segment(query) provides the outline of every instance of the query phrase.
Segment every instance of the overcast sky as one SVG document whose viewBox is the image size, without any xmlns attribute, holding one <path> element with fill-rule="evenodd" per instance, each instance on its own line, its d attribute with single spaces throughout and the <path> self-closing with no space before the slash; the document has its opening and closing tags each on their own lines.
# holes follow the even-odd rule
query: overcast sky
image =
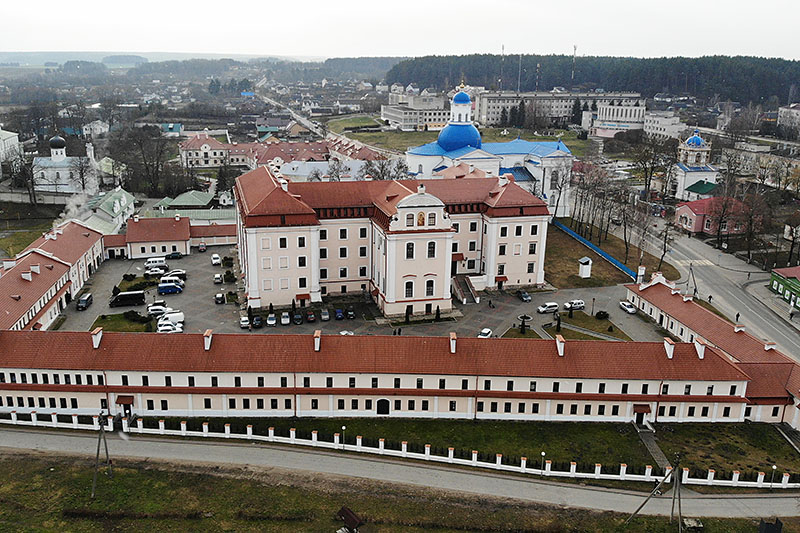
<svg viewBox="0 0 800 533">
<path fill-rule="evenodd" d="M 101 0 L 3 1 L 0 51 L 78 50 L 82 51 L 173 52 L 329 57 L 356 56 L 417 56 L 435 54 L 499 53 L 503 44 L 507 53 L 548 53 L 571 54 L 574 43 L 579 55 L 654 56 L 751 55 L 800 59 L 800 45 L 797 40 L 798 0 L 671 0 L 667 1 L 645 0 L 578 0 L 570 2 L 551 0 L 404 0 L 398 1 L 316 0 L 284 1 L 138 0 L 131 2 Z"/>
</svg>

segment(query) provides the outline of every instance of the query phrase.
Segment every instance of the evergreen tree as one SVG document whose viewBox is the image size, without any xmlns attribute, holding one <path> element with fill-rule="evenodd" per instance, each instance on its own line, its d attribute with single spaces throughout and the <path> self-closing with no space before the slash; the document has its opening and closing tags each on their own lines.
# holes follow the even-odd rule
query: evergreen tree
<svg viewBox="0 0 800 533">
<path fill-rule="evenodd" d="M 573 105 L 572 114 L 572 124 L 580 124 L 581 122 L 582 114 L 581 101 L 577 98 L 576 98 Z"/>
<path fill-rule="evenodd" d="M 508 124 L 508 114 L 507 110 L 504 106 L 501 111 L 500 120 L 500 125 L 503 126 L 507 126 Z"/>
<path fill-rule="evenodd" d="M 220 91 L 221 87 L 221 84 L 219 80 L 215 78 L 214 78 L 209 82 L 209 86 L 208 89 L 209 93 L 213 95 L 217 95 Z"/>
<path fill-rule="evenodd" d="M 523 100 L 521 100 L 518 106 L 517 117 L 517 126 L 521 128 L 525 127 L 526 117 L 526 111 L 525 104 Z"/>
<path fill-rule="evenodd" d="M 518 121 L 518 109 L 515 105 L 510 108 L 510 111 L 508 123 L 511 126 L 516 126 L 516 125 Z"/>
</svg>

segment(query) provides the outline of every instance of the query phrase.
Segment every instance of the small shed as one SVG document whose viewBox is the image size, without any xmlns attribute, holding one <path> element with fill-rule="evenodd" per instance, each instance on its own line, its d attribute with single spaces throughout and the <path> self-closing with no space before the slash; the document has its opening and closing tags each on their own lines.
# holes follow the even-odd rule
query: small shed
<svg viewBox="0 0 800 533">
<path fill-rule="evenodd" d="M 585 256 L 579 259 L 579 277 L 585 279 L 591 277 L 591 270 L 593 261 L 589 256 Z"/>
</svg>

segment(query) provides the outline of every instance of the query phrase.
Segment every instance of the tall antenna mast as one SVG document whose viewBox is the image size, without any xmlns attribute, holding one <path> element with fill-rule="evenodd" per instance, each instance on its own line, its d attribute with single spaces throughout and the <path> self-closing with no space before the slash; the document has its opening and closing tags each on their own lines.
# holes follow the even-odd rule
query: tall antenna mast
<svg viewBox="0 0 800 533">
<path fill-rule="evenodd" d="M 536 76 L 535 91 L 537 91 L 538 93 L 539 87 L 539 83 L 540 67 L 540 63 L 537 63 L 536 68 Z"/>
<path fill-rule="evenodd" d="M 499 87 L 501 93 L 504 85 L 502 85 L 503 79 L 504 55 L 504 45 L 501 45 L 501 61 L 500 70 Z"/>
<path fill-rule="evenodd" d="M 572 67 L 571 80 L 574 85 L 575 68 L 577 46 L 573 44 L 573 58 Z"/>
<path fill-rule="evenodd" d="M 522 54 L 520 53 L 519 57 L 518 76 L 518 80 L 517 93 L 520 93 L 521 79 L 521 66 Z"/>
</svg>

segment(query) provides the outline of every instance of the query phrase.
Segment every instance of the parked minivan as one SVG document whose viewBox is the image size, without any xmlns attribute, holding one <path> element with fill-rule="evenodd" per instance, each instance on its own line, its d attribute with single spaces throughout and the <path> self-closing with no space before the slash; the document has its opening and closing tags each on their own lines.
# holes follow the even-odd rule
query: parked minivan
<svg viewBox="0 0 800 533">
<path fill-rule="evenodd" d="M 183 289 L 181 286 L 174 283 L 160 283 L 157 288 L 158 294 L 162 295 L 167 294 L 177 294 L 181 293 Z"/>
<path fill-rule="evenodd" d="M 183 280 L 176 276 L 171 276 L 167 275 L 169 276 L 164 276 L 160 278 L 160 284 L 173 283 L 183 288 L 185 284 Z"/>
<path fill-rule="evenodd" d="M 146 260 L 144 265 L 145 269 L 149 269 L 155 267 L 161 267 L 168 271 L 167 261 L 165 257 L 153 257 Z"/>
<path fill-rule="evenodd" d="M 180 311 L 174 311 L 165 313 L 158 319 L 158 323 L 160 324 L 168 321 L 174 324 L 182 324 L 185 318 L 184 313 Z"/>
<path fill-rule="evenodd" d="M 93 302 L 93 297 L 91 293 L 86 293 L 80 297 L 76 305 L 77 310 L 86 310 Z"/>
<path fill-rule="evenodd" d="M 145 302 L 145 295 L 144 291 L 128 291 L 126 292 L 120 292 L 110 298 L 109 305 L 110 307 L 125 306 L 134 306 L 143 305 Z"/>
</svg>

